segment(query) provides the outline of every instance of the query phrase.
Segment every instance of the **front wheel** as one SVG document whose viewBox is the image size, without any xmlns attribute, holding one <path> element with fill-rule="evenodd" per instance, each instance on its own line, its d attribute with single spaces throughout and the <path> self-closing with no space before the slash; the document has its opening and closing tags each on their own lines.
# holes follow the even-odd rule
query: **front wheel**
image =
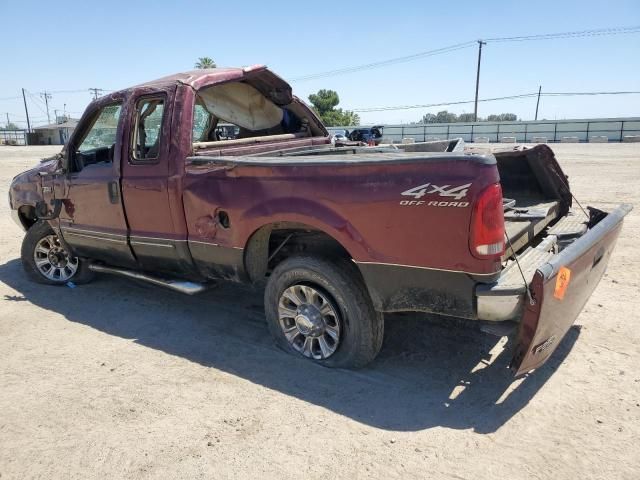
<svg viewBox="0 0 640 480">
<path fill-rule="evenodd" d="M 265 307 L 268 326 L 278 345 L 289 352 L 306 357 L 328 367 L 351 368 L 361 367 L 372 361 L 378 353 L 382 345 L 384 322 L 382 314 L 375 311 L 367 290 L 354 265 L 344 260 L 330 261 L 310 256 L 295 256 L 285 260 L 276 267 L 269 278 L 265 292 Z"/>
<path fill-rule="evenodd" d="M 63 285 L 70 281 L 80 284 L 86 283 L 92 279 L 93 275 L 86 260 L 69 255 L 62 245 L 58 237 L 47 222 L 40 220 L 28 230 L 23 240 L 21 251 L 22 265 L 28 277 L 34 282 L 52 285 Z"/>
</svg>

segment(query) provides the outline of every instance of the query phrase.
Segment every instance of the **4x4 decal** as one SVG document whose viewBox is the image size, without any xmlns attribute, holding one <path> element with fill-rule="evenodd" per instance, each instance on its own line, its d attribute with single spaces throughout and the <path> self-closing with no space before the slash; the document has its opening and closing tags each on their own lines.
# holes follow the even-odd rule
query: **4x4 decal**
<svg viewBox="0 0 640 480">
<path fill-rule="evenodd" d="M 412 188 L 401 193 L 401 195 L 414 197 L 417 200 L 401 200 L 399 205 L 407 206 L 422 205 L 442 207 L 467 207 L 470 203 L 466 201 L 459 201 L 466 198 L 471 183 L 457 186 L 445 185 L 440 186 L 428 183 Z M 440 197 L 451 197 L 457 201 L 437 201 L 439 200 L 426 201 L 418 200 L 426 195 L 435 194 Z"/>
</svg>

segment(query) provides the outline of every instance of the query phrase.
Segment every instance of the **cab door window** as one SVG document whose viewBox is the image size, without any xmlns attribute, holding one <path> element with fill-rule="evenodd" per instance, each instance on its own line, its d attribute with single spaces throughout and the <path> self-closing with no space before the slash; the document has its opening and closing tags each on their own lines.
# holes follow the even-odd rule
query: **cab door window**
<svg viewBox="0 0 640 480">
<path fill-rule="evenodd" d="M 91 125 L 83 136 L 73 154 L 72 170 L 78 172 L 87 167 L 94 164 L 109 164 L 113 162 L 116 142 L 117 142 L 117 129 L 123 104 L 118 103 L 104 106 L 94 116 Z"/>
<path fill-rule="evenodd" d="M 136 104 L 135 122 L 132 149 L 132 163 L 154 163 L 158 161 L 162 136 L 162 126 L 164 114 L 164 98 L 146 98 L 139 100 Z"/>
</svg>

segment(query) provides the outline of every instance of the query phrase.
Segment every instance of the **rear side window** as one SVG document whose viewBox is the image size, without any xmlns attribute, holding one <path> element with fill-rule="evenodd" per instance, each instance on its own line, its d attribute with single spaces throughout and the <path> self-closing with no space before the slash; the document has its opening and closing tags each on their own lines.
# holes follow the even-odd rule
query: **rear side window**
<svg viewBox="0 0 640 480">
<path fill-rule="evenodd" d="M 195 104 L 192 133 L 193 142 L 207 141 L 207 135 L 212 119 L 211 115 L 202 103 L 199 102 Z"/>
<path fill-rule="evenodd" d="M 162 135 L 162 129 L 164 113 L 164 98 L 145 98 L 138 101 L 136 105 L 136 111 L 132 150 L 132 163 L 153 163 L 158 160 Z"/>
</svg>

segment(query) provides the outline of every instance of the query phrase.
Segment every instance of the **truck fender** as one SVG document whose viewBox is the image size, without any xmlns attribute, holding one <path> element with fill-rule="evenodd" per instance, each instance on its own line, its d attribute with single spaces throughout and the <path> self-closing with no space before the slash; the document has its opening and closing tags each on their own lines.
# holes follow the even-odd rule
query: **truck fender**
<svg viewBox="0 0 640 480">
<path fill-rule="evenodd" d="M 353 258 L 362 258 L 368 256 L 371 250 L 364 238 L 359 232 L 356 227 L 334 210 L 318 202 L 304 198 L 290 197 L 283 197 L 264 202 L 245 211 L 241 218 L 241 223 L 248 226 L 249 234 L 244 237 L 249 239 L 260 227 L 281 222 L 295 223 L 307 226 L 321 231 L 336 240 L 349 254 Z"/>
</svg>

